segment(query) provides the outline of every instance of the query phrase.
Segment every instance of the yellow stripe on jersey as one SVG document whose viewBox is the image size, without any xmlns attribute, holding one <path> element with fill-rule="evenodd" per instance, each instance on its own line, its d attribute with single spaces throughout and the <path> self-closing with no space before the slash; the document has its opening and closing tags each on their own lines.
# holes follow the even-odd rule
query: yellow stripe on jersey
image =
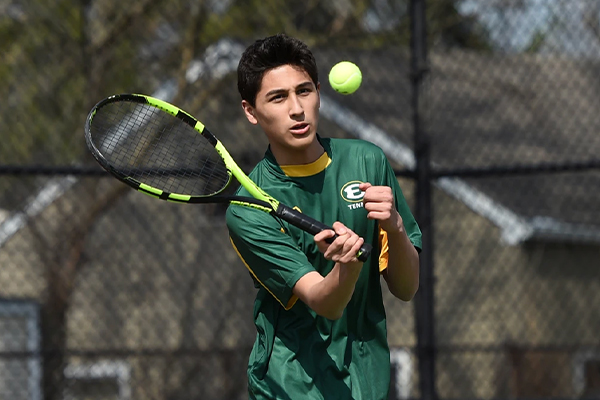
<svg viewBox="0 0 600 400">
<path fill-rule="evenodd" d="M 282 170 L 287 176 L 294 177 L 306 177 L 310 176 L 315 175 L 323 171 L 331 162 L 331 160 L 325 151 L 317 160 L 309 164 L 293 165 L 279 166 Z"/>
<path fill-rule="evenodd" d="M 284 305 L 281 300 L 262 283 L 258 278 L 242 256 L 239 252 L 233 241 L 230 236 L 230 241 L 235 251 L 243 263 L 252 275 L 270 294 L 283 306 L 285 310 L 289 310 L 295 304 L 298 299 L 296 295 L 292 295 L 287 304 L 288 305 Z"/>
<path fill-rule="evenodd" d="M 380 228 L 379 237 L 380 250 L 379 261 L 379 270 L 381 274 L 388 267 L 389 253 L 389 246 L 387 234 L 384 230 Z"/>
</svg>

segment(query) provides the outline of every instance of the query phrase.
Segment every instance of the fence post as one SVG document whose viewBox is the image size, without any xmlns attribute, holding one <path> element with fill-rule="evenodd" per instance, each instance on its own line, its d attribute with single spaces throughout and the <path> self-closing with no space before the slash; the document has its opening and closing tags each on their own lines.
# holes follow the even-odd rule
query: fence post
<svg viewBox="0 0 600 400">
<path fill-rule="evenodd" d="M 422 125 L 422 98 L 424 82 L 428 71 L 427 64 L 427 45 L 425 5 L 426 0 L 411 0 L 409 5 L 411 37 L 410 41 L 411 53 L 411 96 L 415 154 L 416 162 L 416 195 L 415 216 L 422 230 L 423 250 L 420 256 L 420 286 L 414 300 L 417 343 L 417 351 L 419 378 L 419 387 L 422 400 L 437 400 L 435 372 L 434 287 L 433 263 L 432 190 L 432 177 L 430 167 L 430 143 L 428 134 Z"/>
</svg>

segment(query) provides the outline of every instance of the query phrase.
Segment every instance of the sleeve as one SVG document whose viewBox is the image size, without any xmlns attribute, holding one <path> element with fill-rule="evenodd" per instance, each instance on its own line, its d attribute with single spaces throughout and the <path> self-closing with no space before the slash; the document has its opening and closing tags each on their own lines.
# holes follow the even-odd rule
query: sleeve
<svg viewBox="0 0 600 400">
<path fill-rule="evenodd" d="M 422 247 L 421 231 L 407 203 L 392 167 L 384 156 L 384 161 L 382 185 L 391 187 L 394 195 L 396 208 L 403 220 L 403 223 L 410 241 L 415 247 L 420 254 Z M 379 259 L 379 268 L 381 272 L 387 267 L 388 257 L 388 248 L 387 235 L 384 231 L 380 231 L 380 247 L 381 251 Z"/>
<path fill-rule="evenodd" d="M 243 262 L 257 282 L 277 300 L 286 310 L 291 308 L 297 300 L 292 290 L 297 281 L 307 273 L 315 270 L 290 236 L 285 233 L 279 221 L 265 212 L 237 205 L 230 205 L 226 214 L 226 221 L 232 245 Z"/>
</svg>

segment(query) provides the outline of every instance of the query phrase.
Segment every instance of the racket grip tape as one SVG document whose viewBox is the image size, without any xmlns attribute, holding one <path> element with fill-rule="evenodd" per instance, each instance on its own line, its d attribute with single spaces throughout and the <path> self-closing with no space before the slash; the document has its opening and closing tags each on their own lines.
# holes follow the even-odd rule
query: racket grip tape
<svg viewBox="0 0 600 400">
<path fill-rule="evenodd" d="M 333 230 L 333 228 L 302 213 L 296 210 L 282 204 L 280 204 L 276 211 L 277 216 L 295 226 L 305 231 L 314 235 L 324 230 Z M 357 254 L 357 259 L 363 262 L 367 260 L 372 251 L 372 245 L 364 242 Z M 336 235 L 326 240 L 328 243 L 332 243 L 339 235 L 335 234 Z"/>
</svg>

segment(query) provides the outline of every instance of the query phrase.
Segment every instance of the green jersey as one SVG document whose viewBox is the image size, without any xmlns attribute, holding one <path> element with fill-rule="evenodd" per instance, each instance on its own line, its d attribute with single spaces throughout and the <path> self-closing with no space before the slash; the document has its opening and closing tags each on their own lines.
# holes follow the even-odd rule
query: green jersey
<svg viewBox="0 0 600 400">
<path fill-rule="evenodd" d="M 340 221 L 374 246 L 373 252 L 363 266 L 352 297 L 340 319 L 332 320 L 320 316 L 294 296 L 292 289 L 299 278 L 314 270 L 325 276 L 333 269 L 334 262 L 326 260 L 316 246 L 312 235 L 262 212 L 247 207 L 230 205 L 226 218 L 232 244 L 252 275 L 258 290 L 254 307 L 254 319 L 258 334 L 249 359 L 248 372 L 249 395 L 253 399 L 387 399 L 390 376 L 390 360 L 386 329 L 386 319 L 380 283 L 380 271 L 387 267 L 387 240 L 380 230 L 376 221 L 367 219 L 362 202 L 363 193 L 357 187 L 362 182 L 368 182 L 375 186 L 390 186 L 394 192 L 397 209 L 402 217 L 408 236 L 415 247 L 421 249 L 421 233 L 407 205 L 394 173 L 381 149 L 371 143 L 359 140 L 318 138 L 326 151 L 321 158 L 312 164 L 297 166 L 279 166 L 269 150 L 249 176 L 268 193 L 288 206 L 296 207 L 306 214 L 331 226 L 336 221 Z M 250 196 L 242 187 L 238 194 Z"/>
</svg>

